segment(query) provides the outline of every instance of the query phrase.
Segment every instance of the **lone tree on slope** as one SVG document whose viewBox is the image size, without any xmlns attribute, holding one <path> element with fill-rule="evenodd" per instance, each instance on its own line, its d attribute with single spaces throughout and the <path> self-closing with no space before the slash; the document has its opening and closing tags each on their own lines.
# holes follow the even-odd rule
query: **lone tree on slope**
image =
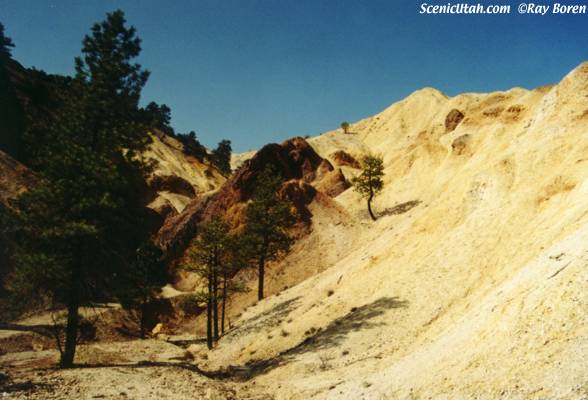
<svg viewBox="0 0 588 400">
<path fill-rule="evenodd" d="M 345 121 L 341 123 L 341 127 L 343 130 L 345 134 L 347 134 L 349 133 L 349 129 L 350 125 L 349 122 Z"/>
<path fill-rule="evenodd" d="M 382 178 L 384 174 L 383 169 L 383 158 L 380 156 L 370 155 L 366 155 L 363 159 L 362 171 L 360 175 L 352 180 L 353 185 L 355 189 L 362 197 L 367 199 L 367 205 L 368 211 L 372 220 L 376 220 L 371 208 L 371 203 L 374 197 L 380 193 L 384 185 Z"/>
<path fill-rule="evenodd" d="M 248 206 L 246 210 L 246 227 L 245 234 L 251 242 L 253 255 L 258 265 L 258 300 L 264 299 L 264 285 L 265 263 L 276 258 L 290 248 L 292 240 L 287 231 L 295 222 L 294 216 L 291 210 L 292 206 L 290 202 L 280 197 L 279 192 L 282 180 L 278 174 L 268 165 L 257 179 L 255 191 L 252 202 Z"/>
</svg>

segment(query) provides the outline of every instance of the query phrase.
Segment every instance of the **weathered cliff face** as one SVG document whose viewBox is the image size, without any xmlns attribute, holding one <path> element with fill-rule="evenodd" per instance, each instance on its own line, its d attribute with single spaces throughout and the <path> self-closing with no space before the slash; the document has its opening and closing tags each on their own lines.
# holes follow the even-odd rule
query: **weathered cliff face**
<svg viewBox="0 0 588 400">
<path fill-rule="evenodd" d="M 299 223 L 297 231 L 298 235 L 303 235 L 311 225 L 312 214 L 307 207 L 319 192 L 324 192 L 333 198 L 349 187 L 349 184 L 340 170 L 335 170 L 329 161 L 320 157 L 304 139 L 297 137 L 280 144 L 270 144 L 265 146 L 250 159 L 244 162 L 240 168 L 227 180 L 217 192 L 197 199 L 188 204 L 182 213 L 167 219 L 158 234 L 158 243 L 169 252 L 172 258 L 180 256 L 182 252 L 196 233 L 196 225 L 201 221 L 205 221 L 216 215 L 222 215 L 234 229 L 239 229 L 243 223 L 246 204 L 253 196 L 257 179 L 267 165 L 271 165 L 284 181 L 281 191 L 282 195 L 291 200 L 296 208 Z"/>
<path fill-rule="evenodd" d="M 237 229 L 243 222 L 243 208 L 247 201 L 251 199 L 254 192 L 257 178 L 267 165 L 271 165 L 285 182 L 296 181 L 297 185 L 288 184 L 285 194 L 296 205 L 299 215 L 303 217 L 302 222 L 310 224 L 310 216 L 305 206 L 311 202 L 314 197 L 315 192 L 310 186 L 314 187 L 329 175 L 334 169 L 330 162 L 320 157 L 304 139 L 297 137 L 280 144 L 268 144 L 256 153 L 254 157 L 244 163 L 218 192 L 207 206 L 203 218 L 209 218 L 217 213 L 223 215 Z M 335 196 L 341 192 L 334 191 L 331 195 Z M 345 182 L 344 177 L 340 176 L 341 181 Z"/>
<path fill-rule="evenodd" d="M 150 190 L 149 207 L 156 211 L 166 219 L 181 213 L 188 204 L 196 199 L 200 199 L 207 196 L 220 188 L 227 179 L 213 166 L 205 163 L 183 152 L 183 143 L 157 130 L 150 134 L 152 141 L 144 155 L 149 160 L 155 161 L 155 167 L 152 175 L 148 180 Z"/>
</svg>

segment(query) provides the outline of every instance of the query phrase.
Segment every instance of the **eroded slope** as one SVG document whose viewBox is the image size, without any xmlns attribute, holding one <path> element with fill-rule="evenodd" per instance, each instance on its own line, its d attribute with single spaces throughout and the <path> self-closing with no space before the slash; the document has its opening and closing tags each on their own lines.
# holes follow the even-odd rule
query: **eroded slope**
<svg viewBox="0 0 588 400">
<path fill-rule="evenodd" d="M 533 90 L 516 89 L 490 94 L 465 94 L 450 99 L 434 89 L 421 90 L 375 116 L 351 125 L 349 136 L 335 130 L 309 141 L 326 159 L 339 149 L 356 156 L 369 152 L 382 153 L 386 167 L 385 189 L 374 205 L 381 218 L 375 223 L 369 222 L 364 202 L 350 189 L 335 198 L 349 214 L 355 233 L 328 269 L 298 285 L 247 310 L 232 333 L 200 364 L 212 369 L 238 364 L 244 366 L 245 374 L 281 398 L 445 398 L 450 399 L 493 398 L 584 398 L 588 393 L 588 270 L 587 266 L 588 236 L 588 156 L 588 64 L 582 64 L 555 86 Z M 465 116 L 457 123 L 445 120 L 456 109 Z M 315 262 L 298 254 L 298 263 Z"/>
</svg>

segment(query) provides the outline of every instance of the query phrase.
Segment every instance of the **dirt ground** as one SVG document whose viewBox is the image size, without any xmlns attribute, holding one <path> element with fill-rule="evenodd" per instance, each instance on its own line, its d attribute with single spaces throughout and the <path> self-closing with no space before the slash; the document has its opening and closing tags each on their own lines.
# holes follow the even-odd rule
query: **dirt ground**
<svg viewBox="0 0 588 400">
<path fill-rule="evenodd" d="M 263 389 L 226 378 L 208 378 L 201 372 L 188 353 L 182 347 L 163 340 L 147 339 L 149 340 L 91 344 L 80 346 L 76 359 L 78 367 L 65 370 L 56 368 L 58 352 L 51 350 L 10 353 L 0 357 L 0 371 L 2 378 L 0 385 L 0 398 L 19 399 L 197 399 L 221 400 L 252 399 L 273 399 L 272 396 L 263 393 Z"/>
</svg>

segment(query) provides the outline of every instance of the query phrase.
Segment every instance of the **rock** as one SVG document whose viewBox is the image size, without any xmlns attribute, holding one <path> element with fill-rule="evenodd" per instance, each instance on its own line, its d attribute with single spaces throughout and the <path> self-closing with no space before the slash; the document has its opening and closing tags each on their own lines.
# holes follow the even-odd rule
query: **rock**
<svg viewBox="0 0 588 400">
<path fill-rule="evenodd" d="M 155 212 L 163 218 L 163 220 L 176 216 L 178 213 L 174 206 L 173 206 L 169 200 L 161 198 L 157 198 L 155 202 L 149 205 Z"/>
<path fill-rule="evenodd" d="M 316 184 L 316 189 L 326 194 L 331 197 L 336 197 L 351 186 L 349 182 L 345 177 L 341 169 L 339 168 L 335 170 L 328 173 L 321 181 Z"/>
<path fill-rule="evenodd" d="M 152 333 L 153 335 L 157 335 L 161 332 L 163 328 L 163 324 L 161 323 L 157 323 L 153 329 L 152 328 Z"/>
<path fill-rule="evenodd" d="M 452 143 L 452 149 L 454 154 L 458 155 L 462 155 L 466 153 L 467 148 L 470 141 L 471 137 L 469 134 L 465 134 L 455 139 Z"/>
<path fill-rule="evenodd" d="M 311 222 L 312 215 L 306 206 L 312 202 L 317 193 L 317 190 L 309 184 L 303 181 L 295 180 L 291 180 L 284 184 L 281 190 L 281 194 L 292 202 L 295 206 L 298 219 L 307 224 Z"/>
<path fill-rule="evenodd" d="M 194 200 L 186 206 L 182 213 L 167 218 L 157 233 L 155 240 L 156 244 L 161 248 L 166 251 L 166 255 L 168 259 L 173 259 L 180 255 L 188 245 L 190 241 L 195 235 L 197 225 L 202 218 L 202 214 L 204 210 L 206 203 L 210 201 L 210 196 L 206 197 L 200 198 Z"/>
<path fill-rule="evenodd" d="M 447 115 L 445 120 L 445 124 L 446 132 L 451 132 L 456 129 L 456 128 L 464 118 L 465 116 L 462 112 L 456 109 L 452 109 Z"/>
<path fill-rule="evenodd" d="M 158 176 L 156 175 L 151 179 L 150 186 L 154 191 L 166 191 L 178 194 L 192 198 L 196 197 L 196 192 L 193 186 L 187 181 L 181 177 L 176 175 Z"/>
<path fill-rule="evenodd" d="M 348 166 L 352 168 L 359 169 L 361 168 L 361 164 L 350 154 L 342 150 L 339 150 L 331 154 L 331 157 L 335 162 L 338 166 Z"/>
</svg>

